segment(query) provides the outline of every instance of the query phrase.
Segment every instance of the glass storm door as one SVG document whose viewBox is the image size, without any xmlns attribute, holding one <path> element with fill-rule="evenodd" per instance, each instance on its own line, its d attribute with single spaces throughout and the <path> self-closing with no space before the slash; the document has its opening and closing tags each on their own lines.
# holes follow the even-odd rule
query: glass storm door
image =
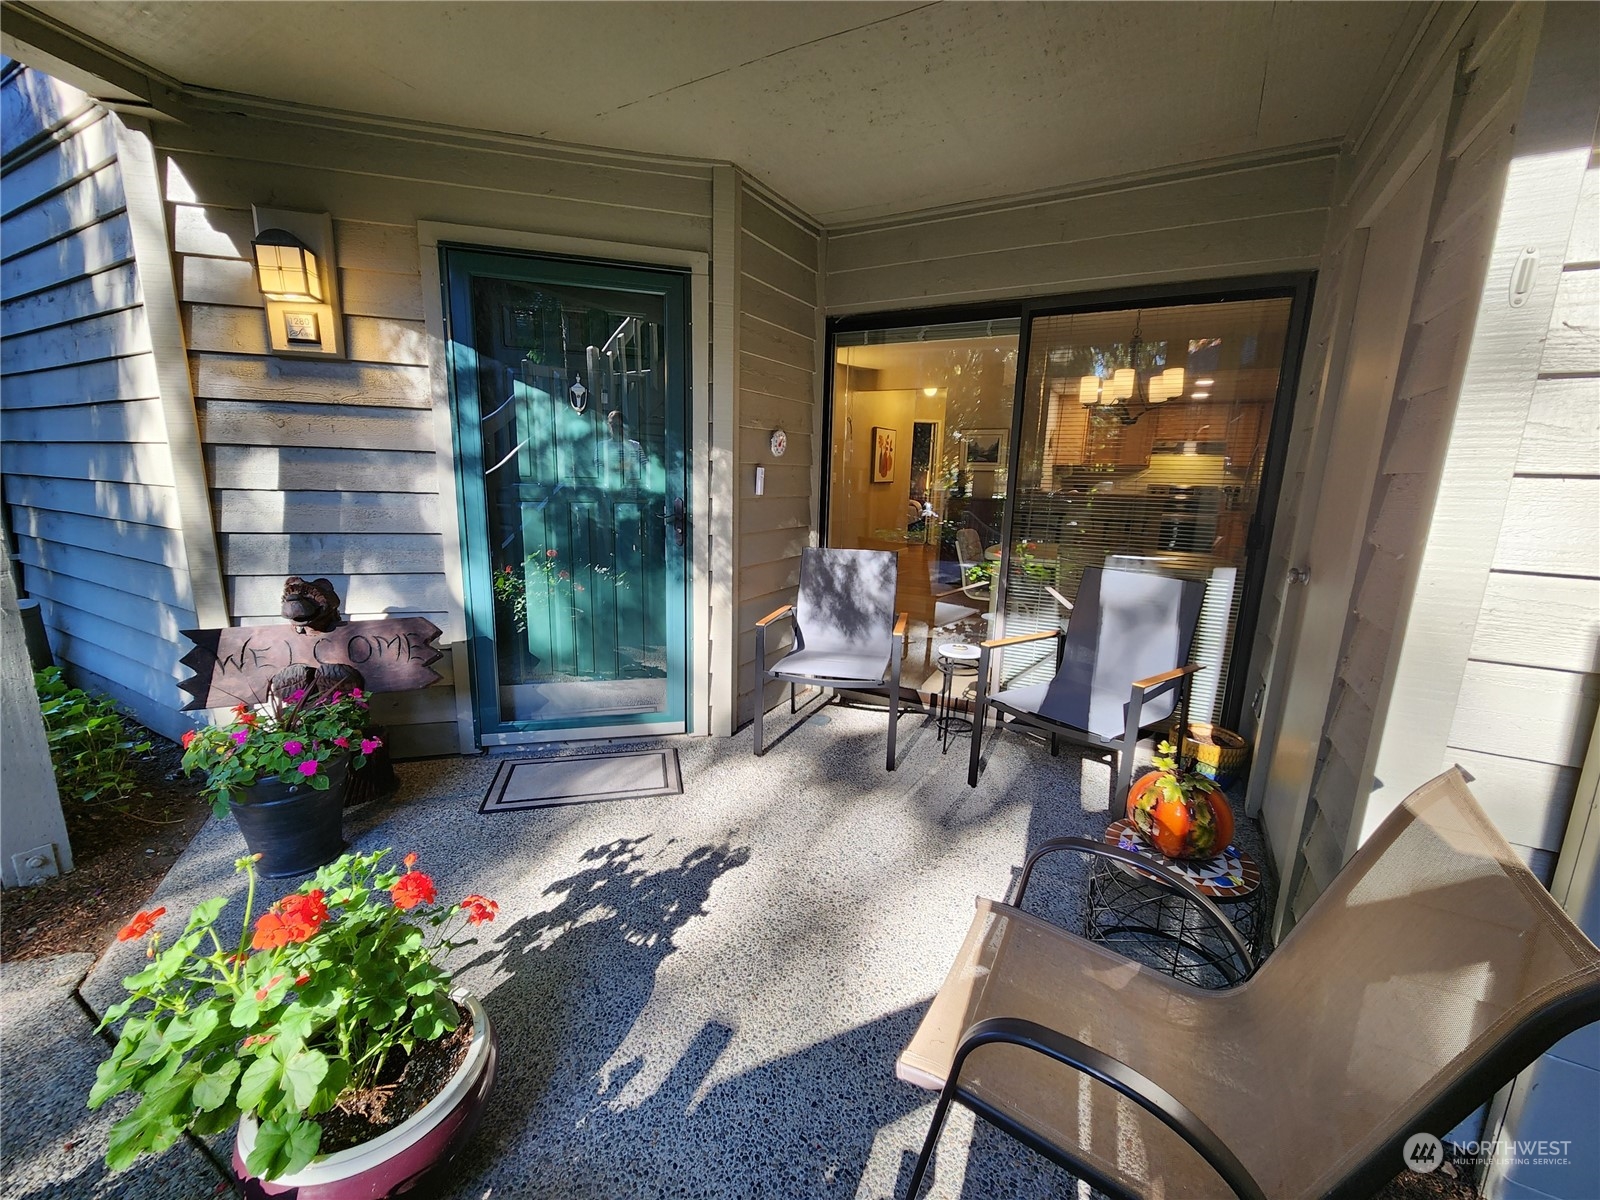
<svg viewBox="0 0 1600 1200">
<path fill-rule="evenodd" d="M 686 728 L 687 634 L 687 277 L 681 273 L 450 247 L 444 251 L 451 375 L 462 509 L 473 692 L 481 740 L 492 743 L 548 734 L 578 736 L 614 731 L 674 732 Z"/>
</svg>

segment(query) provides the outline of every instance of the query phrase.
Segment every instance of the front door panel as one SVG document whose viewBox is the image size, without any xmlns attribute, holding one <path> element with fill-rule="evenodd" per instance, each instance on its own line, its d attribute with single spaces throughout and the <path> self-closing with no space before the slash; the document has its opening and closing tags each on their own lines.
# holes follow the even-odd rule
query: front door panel
<svg viewBox="0 0 1600 1200">
<path fill-rule="evenodd" d="M 687 276 L 674 272 L 454 248 L 443 251 L 448 292 L 451 377 L 460 472 L 474 696 L 484 738 L 560 733 L 570 736 L 641 727 L 663 733 L 685 728 L 688 635 L 685 599 L 687 540 L 682 517 L 687 486 L 686 427 Z"/>
</svg>

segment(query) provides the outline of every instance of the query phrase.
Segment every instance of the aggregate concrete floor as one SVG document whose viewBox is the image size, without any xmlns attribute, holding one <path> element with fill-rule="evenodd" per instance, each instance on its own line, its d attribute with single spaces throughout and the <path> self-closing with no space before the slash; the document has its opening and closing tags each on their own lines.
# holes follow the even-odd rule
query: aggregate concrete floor
<svg viewBox="0 0 1600 1200">
<path fill-rule="evenodd" d="M 769 754 L 754 758 L 748 730 L 733 739 L 678 738 L 684 794 L 480 816 L 478 806 L 499 761 L 491 757 L 401 764 L 402 795 L 348 812 L 345 832 L 355 847 L 416 851 L 445 898 L 478 891 L 499 899 L 499 919 L 457 957 L 458 979 L 482 997 L 501 1038 L 500 1072 L 485 1125 L 443 1181 L 443 1195 L 466 1198 L 773 1197 L 885 1197 L 901 1194 L 928 1125 L 933 1097 L 896 1081 L 892 1065 L 947 971 L 969 924 L 975 895 L 1005 896 L 1030 845 L 1066 833 L 1098 838 L 1108 820 L 1108 767 L 1064 751 L 1060 759 L 1014 732 L 984 744 L 988 765 L 977 790 L 965 786 L 965 737 L 942 756 L 930 721 L 918 712 L 901 716 L 899 769 L 883 771 L 884 713 L 836 706 L 769 723 Z M 86 1185 L 78 1151 L 102 1153 L 106 1119 L 59 1102 L 49 1137 L 76 1147 L 52 1154 L 42 1134 L 24 1173 L 5 1170 L 5 1196 L 210 1196 L 203 1154 L 183 1144 L 146 1169 Z M 1081 1188 L 1054 1166 L 957 1110 L 940 1141 L 934 1198 L 1077 1196 Z M 156 894 L 177 916 L 210 895 L 243 893 L 232 867 L 244 844 L 232 822 L 209 821 Z M 97 1013 L 116 1001 L 142 951 L 133 944 L 112 946 L 85 979 L 81 994 Z M 1064 914 L 1076 912 L 1081 865 L 1067 864 L 1035 885 Z M 53 1086 L 81 1099 L 92 1078 L 92 1060 L 67 1065 Z M 14 1044 L 7 1024 L 8 1100 Z M 8 1102 L 4 1138 L 15 1136 Z"/>
</svg>

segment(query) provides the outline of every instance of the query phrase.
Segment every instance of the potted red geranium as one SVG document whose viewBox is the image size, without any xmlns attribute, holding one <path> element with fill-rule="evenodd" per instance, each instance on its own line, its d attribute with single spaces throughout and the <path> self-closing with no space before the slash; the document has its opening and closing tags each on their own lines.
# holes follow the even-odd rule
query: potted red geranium
<svg viewBox="0 0 1600 1200">
<path fill-rule="evenodd" d="M 252 921 L 257 885 L 253 857 L 236 864 L 249 874 L 244 930 L 237 945 L 224 945 L 214 926 L 227 901 L 215 898 L 198 905 L 170 945 L 162 945 L 164 908 L 139 913 L 118 935 L 122 941 L 149 937 L 150 966 L 124 980 L 130 997 L 107 1012 L 101 1028 L 122 1024 L 112 1056 L 100 1066 L 90 1107 L 131 1091 L 141 1102 L 112 1127 L 106 1162 L 115 1171 L 169 1146 L 186 1131 L 211 1135 L 239 1122 L 233 1166 L 250 1196 L 293 1194 L 304 1200 L 387 1196 L 404 1189 L 460 1149 L 478 1123 L 495 1071 L 496 1040 L 478 1000 L 453 989 L 441 957 L 476 940 L 460 934 L 495 917 L 496 903 L 478 894 L 438 904 L 434 882 L 408 854 L 399 868 L 383 866 L 388 851 L 344 856 Z"/>
</svg>

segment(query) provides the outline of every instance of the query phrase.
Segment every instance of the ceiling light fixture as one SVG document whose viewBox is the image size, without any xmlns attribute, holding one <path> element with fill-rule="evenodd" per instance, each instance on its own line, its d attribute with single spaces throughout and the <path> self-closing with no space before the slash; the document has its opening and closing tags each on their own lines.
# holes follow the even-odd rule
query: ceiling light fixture
<svg viewBox="0 0 1600 1200">
<path fill-rule="evenodd" d="M 1155 406 L 1181 396 L 1185 387 L 1185 371 L 1177 366 L 1158 371 L 1153 368 L 1141 369 L 1140 364 L 1146 344 L 1142 338 L 1141 311 L 1135 316 L 1135 326 L 1128 344 L 1128 367 L 1114 369 L 1108 379 L 1095 374 L 1082 376 L 1079 381 L 1079 403 L 1091 409 L 1091 416 L 1115 419 L 1123 425 L 1132 425 Z"/>
</svg>

